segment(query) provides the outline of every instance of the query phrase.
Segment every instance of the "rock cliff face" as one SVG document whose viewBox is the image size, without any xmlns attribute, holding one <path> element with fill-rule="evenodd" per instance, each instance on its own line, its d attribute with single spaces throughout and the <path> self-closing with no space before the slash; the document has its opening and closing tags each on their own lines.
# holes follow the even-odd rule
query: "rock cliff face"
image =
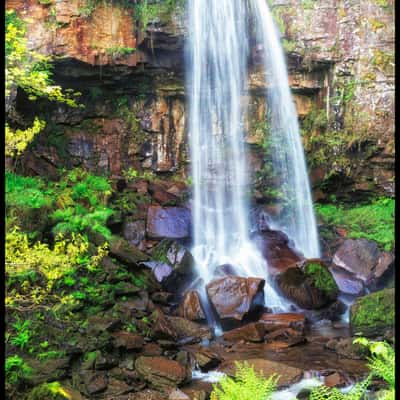
<svg viewBox="0 0 400 400">
<path fill-rule="evenodd" d="M 28 122 L 35 112 L 49 121 L 45 130 L 25 154 L 22 164 L 26 172 L 55 175 L 57 167 L 82 165 L 94 171 L 118 176 L 130 168 L 186 177 L 189 163 L 184 90 L 184 38 L 186 33 L 184 10 L 178 6 L 173 10 L 160 5 L 158 16 L 152 15 L 145 29 L 133 1 L 98 1 L 75 0 L 69 1 L 7 0 L 6 7 L 15 9 L 27 21 L 29 44 L 39 52 L 54 56 L 54 77 L 57 83 L 81 92 L 81 102 L 86 108 L 74 109 L 43 102 L 28 102 L 23 93 L 17 93 L 16 108 Z M 344 199 L 349 195 L 394 194 L 394 29 L 393 0 L 271 0 L 271 6 L 277 23 L 281 30 L 287 55 L 291 85 L 303 131 L 304 142 L 316 199 L 323 199 L 331 195 Z M 254 175 L 254 197 L 262 203 L 272 199 L 264 190 L 268 185 L 268 158 L 262 145 L 268 133 L 262 75 L 251 60 L 249 111 L 246 140 L 249 146 Z"/>
</svg>

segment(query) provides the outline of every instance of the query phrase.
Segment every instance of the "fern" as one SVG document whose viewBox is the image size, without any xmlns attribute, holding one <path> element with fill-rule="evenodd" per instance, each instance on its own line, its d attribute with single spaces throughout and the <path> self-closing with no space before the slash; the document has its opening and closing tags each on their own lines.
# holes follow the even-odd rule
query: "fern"
<svg viewBox="0 0 400 400">
<path fill-rule="evenodd" d="M 268 400 L 276 389 L 276 385 L 278 378 L 275 374 L 266 379 L 265 379 L 262 373 L 258 374 L 254 371 L 253 367 L 249 366 L 247 362 L 241 363 L 235 362 L 236 370 L 235 378 L 233 378 L 226 376 L 221 379 L 218 384 L 213 386 L 213 391 L 211 394 L 210 400 Z"/>
<path fill-rule="evenodd" d="M 365 393 L 370 383 L 371 379 L 371 374 L 366 379 L 356 384 L 348 393 L 344 393 L 340 392 L 337 388 L 331 388 L 324 386 L 320 386 L 312 390 L 310 394 L 309 400 L 361 400 L 365 398 Z"/>
</svg>

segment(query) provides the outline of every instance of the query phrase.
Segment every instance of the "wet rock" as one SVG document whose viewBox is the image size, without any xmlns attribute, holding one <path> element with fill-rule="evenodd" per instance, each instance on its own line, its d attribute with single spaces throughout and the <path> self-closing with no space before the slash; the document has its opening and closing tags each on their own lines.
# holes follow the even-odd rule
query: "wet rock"
<svg viewBox="0 0 400 400">
<path fill-rule="evenodd" d="M 121 323 L 120 319 L 111 317 L 103 316 L 92 316 L 94 317 L 89 317 L 88 322 L 88 332 L 91 334 L 96 335 L 105 331 L 111 332 L 112 331 L 116 329 Z"/>
<path fill-rule="evenodd" d="M 200 341 L 204 339 L 210 339 L 213 337 L 211 329 L 207 326 L 203 326 L 199 324 L 181 317 L 177 317 L 167 316 L 167 319 L 173 331 L 176 333 L 178 340 L 181 340 L 187 338 L 191 338 L 195 341 Z"/>
<path fill-rule="evenodd" d="M 52 359 L 46 360 L 46 362 L 35 360 L 37 359 L 27 360 L 29 365 L 33 371 L 32 375 L 29 379 L 33 385 L 38 385 L 44 382 L 57 381 L 67 377 L 70 364 L 70 359 L 66 357 L 64 358 Z"/>
<path fill-rule="evenodd" d="M 195 265 L 193 256 L 187 248 L 176 241 L 164 239 L 156 246 L 152 249 L 151 256 L 155 261 L 144 263 L 147 267 L 152 268 L 153 273 L 156 277 L 157 281 L 162 283 L 163 288 L 166 290 L 174 293 L 189 282 L 192 282 L 195 276 L 194 264 Z"/>
<path fill-rule="evenodd" d="M 308 260 L 299 267 L 290 268 L 278 275 L 276 281 L 280 289 L 286 297 L 290 299 L 303 309 L 319 309 L 333 302 L 336 298 L 338 294 L 338 288 L 331 274 L 325 265 L 320 260 Z"/>
<path fill-rule="evenodd" d="M 304 259 L 300 253 L 290 246 L 288 237 L 282 231 L 264 230 L 265 231 L 254 233 L 251 237 L 251 241 L 254 243 L 268 263 L 270 273 L 275 275 L 284 271 L 288 268 L 293 267 L 298 262 Z"/>
<path fill-rule="evenodd" d="M 162 350 L 160 346 L 158 344 L 154 343 L 145 343 L 142 350 L 142 355 L 145 356 L 158 356 L 162 355 Z"/>
<path fill-rule="evenodd" d="M 392 253 L 384 252 L 380 251 L 376 242 L 365 239 L 346 239 L 336 252 L 333 258 L 333 263 L 349 271 L 366 284 L 376 284 L 380 279 L 392 266 L 394 262 L 394 257 Z"/>
<path fill-rule="evenodd" d="M 364 359 L 367 354 L 368 354 L 368 350 L 362 345 L 353 343 L 356 337 L 348 337 L 344 338 L 334 338 L 330 340 L 326 343 L 325 347 L 331 350 L 333 350 L 341 356 L 346 358 L 358 360 L 360 359 Z"/>
<path fill-rule="evenodd" d="M 395 319 L 394 320 L 395 310 L 394 304 L 395 300 L 395 289 L 385 289 L 358 298 L 350 308 L 350 327 L 352 332 L 355 333 L 370 337 L 384 335 L 386 330 L 394 327 Z"/>
<path fill-rule="evenodd" d="M 337 284 L 340 291 L 347 294 L 360 295 L 364 290 L 364 286 L 363 281 L 357 278 L 356 275 L 340 267 L 333 265 L 329 269 Z"/>
<path fill-rule="evenodd" d="M 166 396 L 158 391 L 147 389 L 145 390 L 144 390 L 128 396 L 127 400 L 166 400 Z"/>
<path fill-rule="evenodd" d="M 258 321 L 264 324 L 264 328 L 266 332 L 271 332 L 279 329 L 286 328 L 291 328 L 303 333 L 305 328 L 305 317 L 303 314 L 295 313 L 279 313 L 275 314 L 263 313 Z"/>
<path fill-rule="evenodd" d="M 123 396 L 121 395 L 127 394 L 134 391 L 136 387 L 127 384 L 127 383 L 120 379 L 109 378 L 107 389 L 104 393 L 104 395 L 107 400 L 110 399 L 117 399 L 117 395 Z"/>
<path fill-rule="evenodd" d="M 145 221 L 141 220 L 133 221 L 126 218 L 123 223 L 122 233 L 124 238 L 133 246 L 140 246 L 142 241 L 145 239 Z"/>
<path fill-rule="evenodd" d="M 167 318 L 160 309 L 158 309 L 152 313 L 151 318 L 153 322 L 151 330 L 151 336 L 155 339 L 168 340 L 172 340 L 173 342 L 178 339 L 178 335 Z"/>
<path fill-rule="evenodd" d="M 85 387 L 89 395 L 94 395 L 103 392 L 107 389 L 108 383 L 108 378 L 106 374 L 104 373 L 89 373 L 89 372 L 84 376 Z"/>
<path fill-rule="evenodd" d="M 174 205 L 178 202 L 178 198 L 173 194 L 165 190 L 161 185 L 154 183 L 150 183 L 149 186 L 148 190 L 150 194 L 155 201 L 161 205 Z"/>
<path fill-rule="evenodd" d="M 234 276 L 228 276 L 211 281 L 206 287 L 207 294 L 210 302 L 214 308 L 220 320 L 225 326 L 235 324 L 243 320 L 243 318 L 251 313 L 255 313 L 263 306 L 264 300 L 264 295 L 263 291 L 265 280 L 258 278 L 245 278 Z"/>
<path fill-rule="evenodd" d="M 110 240 L 110 254 L 112 255 L 121 262 L 126 264 L 130 266 L 136 266 L 140 261 L 146 261 L 150 258 L 144 253 L 124 239 L 119 237 L 115 237 Z"/>
<path fill-rule="evenodd" d="M 208 349 L 201 347 L 199 350 L 193 353 L 194 358 L 196 362 L 196 363 L 202 371 L 207 371 L 217 366 L 221 361 L 219 356 L 215 353 Z"/>
<path fill-rule="evenodd" d="M 176 390 L 171 391 L 168 397 L 168 400 L 191 400 L 189 396 L 180 390 L 178 389 L 174 389 Z"/>
<path fill-rule="evenodd" d="M 112 334 L 114 341 L 113 343 L 115 347 L 120 348 L 122 348 L 128 350 L 141 350 L 144 344 L 144 340 L 142 336 L 129 332 L 124 331 L 120 331 Z"/>
<path fill-rule="evenodd" d="M 140 264 L 146 267 L 151 269 L 153 275 L 156 280 L 156 281 L 160 283 L 164 281 L 172 274 L 173 270 L 172 266 L 167 263 L 158 261 L 147 261 Z"/>
<path fill-rule="evenodd" d="M 235 275 L 235 269 L 233 265 L 229 264 L 223 264 L 225 265 L 221 265 L 215 268 L 214 275 L 215 278 L 218 278 L 230 275 Z"/>
<path fill-rule="evenodd" d="M 343 375 L 337 372 L 335 372 L 329 375 L 324 378 L 324 385 L 330 387 L 341 387 L 346 386 L 347 382 L 347 381 Z"/>
<path fill-rule="evenodd" d="M 265 335 L 264 339 L 269 342 L 273 341 L 277 341 L 287 343 L 288 347 L 301 343 L 305 342 L 306 339 L 303 333 L 290 327 L 282 328 L 273 331 Z"/>
<path fill-rule="evenodd" d="M 94 365 L 96 370 L 107 370 L 112 368 L 118 365 L 118 359 L 112 355 L 110 354 L 100 352 L 98 349 Z"/>
<path fill-rule="evenodd" d="M 196 321 L 204 321 L 206 318 L 200 299 L 198 292 L 194 290 L 190 290 L 185 293 L 183 298 L 179 306 L 178 311 L 178 315 L 189 320 Z"/>
<path fill-rule="evenodd" d="M 153 302 L 158 304 L 167 305 L 173 300 L 174 296 L 174 294 L 169 292 L 163 292 L 159 291 L 161 292 L 156 292 L 151 295 L 151 298 Z"/>
<path fill-rule="evenodd" d="M 146 357 L 140 356 L 135 363 L 135 367 L 140 376 L 151 386 L 154 388 L 162 390 L 168 390 L 168 388 L 174 388 L 183 384 L 188 377 L 188 371 L 177 362 L 163 357 Z"/>
<path fill-rule="evenodd" d="M 303 375 L 303 370 L 298 368 L 292 367 L 283 363 L 259 358 L 252 359 L 241 360 L 241 362 L 247 362 L 251 366 L 252 366 L 257 373 L 262 373 L 267 380 L 271 375 L 276 374 L 280 376 L 277 382 L 278 387 L 284 386 L 288 386 L 299 381 Z M 236 369 L 235 366 L 235 361 L 231 360 L 222 363 L 218 369 L 220 371 L 232 376 L 234 375 Z"/>
<path fill-rule="evenodd" d="M 174 239 L 182 239 L 190 237 L 190 218 L 191 220 L 190 210 L 180 207 L 170 207 L 150 206 L 148 209 L 146 225 L 146 233 L 149 238 L 154 239 L 161 239 L 165 238 Z"/>
<path fill-rule="evenodd" d="M 223 336 L 224 340 L 231 341 L 233 342 L 243 340 L 249 342 L 263 342 L 264 338 L 265 331 L 264 324 L 260 323 L 256 323 L 252 322 L 254 323 L 247 324 L 241 327 L 225 332 L 224 332 Z"/>
</svg>

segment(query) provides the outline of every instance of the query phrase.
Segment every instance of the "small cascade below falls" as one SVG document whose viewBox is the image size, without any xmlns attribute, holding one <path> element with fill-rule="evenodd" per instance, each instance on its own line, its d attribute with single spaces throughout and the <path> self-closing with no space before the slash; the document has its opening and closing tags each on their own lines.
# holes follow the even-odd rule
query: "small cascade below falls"
<svg viewBox="0 0 400 400">
<path fill-rule="evenodd" d="M 188 5 L 190 34 L 187 40 L 187 81 L 189 113 L 189 131 L 193 185 L 193 228 L 194 244 L 192 250 L 200 276 L 205 284 L 214 278 L 215 269 L 222 264 L 230 264 L 238 275 L 248 277 L 261 277 L 265 279 L 265 304 L 274 311 L 288 311 L 290 303 L 280 297 L 270 282 L 267 263 L 249 239 L 248 172 L 243 127 L 243 122 L 247 106 L 245 102 L 247 91 L 250 32 L 250 11 L 261 14 L 254 19 L 260 39 L 267 49 L 275 39 L 274 47 L 282 52 L 277 36 L 271 34 L 265 25 L 264 17 L 268 23 L 268 9 L 260 4 L 266 1 L 251 0 L 247 2 L 242 0 L 189 0 Z M 298 134 L 297 119 L 289 89 L 286 71 L 279 76 L 275 73 L 278 68 L 286 68 L 282 56 L 272 68 L 272 78 L 282 79 L 271 97 L 273 112 L 277 111 L 277 117 L 272 119 L 273 135 L 286 134 L 278 140 L 283 146 L 282 151 L 289 154 L 284 158 L 292 160 L 283 166 L 280 158 L 276 164 L 279 173 L 284 175 L 287 185 L 296 191 L 295 207 L 290 207 L 291 224 L 279 224 L 279 228 L 284 230 L 306 256 L 319 256 L 318 241 L 301 143 Z M 290 181 L 292 175 L 295 181 Z M 286 106 L 283 101 L 290 103 Z"/>
</svg>

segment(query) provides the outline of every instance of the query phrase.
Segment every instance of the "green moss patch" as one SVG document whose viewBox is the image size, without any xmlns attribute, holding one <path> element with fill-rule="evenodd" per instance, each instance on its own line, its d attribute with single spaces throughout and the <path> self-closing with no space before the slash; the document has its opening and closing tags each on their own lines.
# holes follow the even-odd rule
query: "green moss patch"
<svg viewBox="0 0 400 400">
<path fill-rule="evenodd" d="M 358 333 L 365 336 L 372 336 L 383 333 L 386 329 L 394 327 L 395 318 L 394 301 L 394 289 L 386 289 L 358 298 L 352 306 L 350 312 L 350 322 L 351 328 L 354 333 Z"/>
<path fill-rule="evenodd" d="M 318 289 L 324 292 L 329 296 L 333 296 L 337 293 L 338 289 L 336 282 L 327 268 L 320 264 L 315 262 L 309 262 L 304 268 L 304 272 L 306 276 L 312 280 L 312 284 Z"/>
<path fill-rule="evenodd" d="M 353 206 L 354 207 L 345 207 L 341 205 L 325 204 L 316 204 L 315 209 L 324 224 L 347 229 L 349 238 L 363 238 L 376 241 L 382 249 L 388 251 L 394 249 L 394 214 L 395 200 L 388 198 L 382 198 L 376 200 L 369 204 Z"/>
</svg>

